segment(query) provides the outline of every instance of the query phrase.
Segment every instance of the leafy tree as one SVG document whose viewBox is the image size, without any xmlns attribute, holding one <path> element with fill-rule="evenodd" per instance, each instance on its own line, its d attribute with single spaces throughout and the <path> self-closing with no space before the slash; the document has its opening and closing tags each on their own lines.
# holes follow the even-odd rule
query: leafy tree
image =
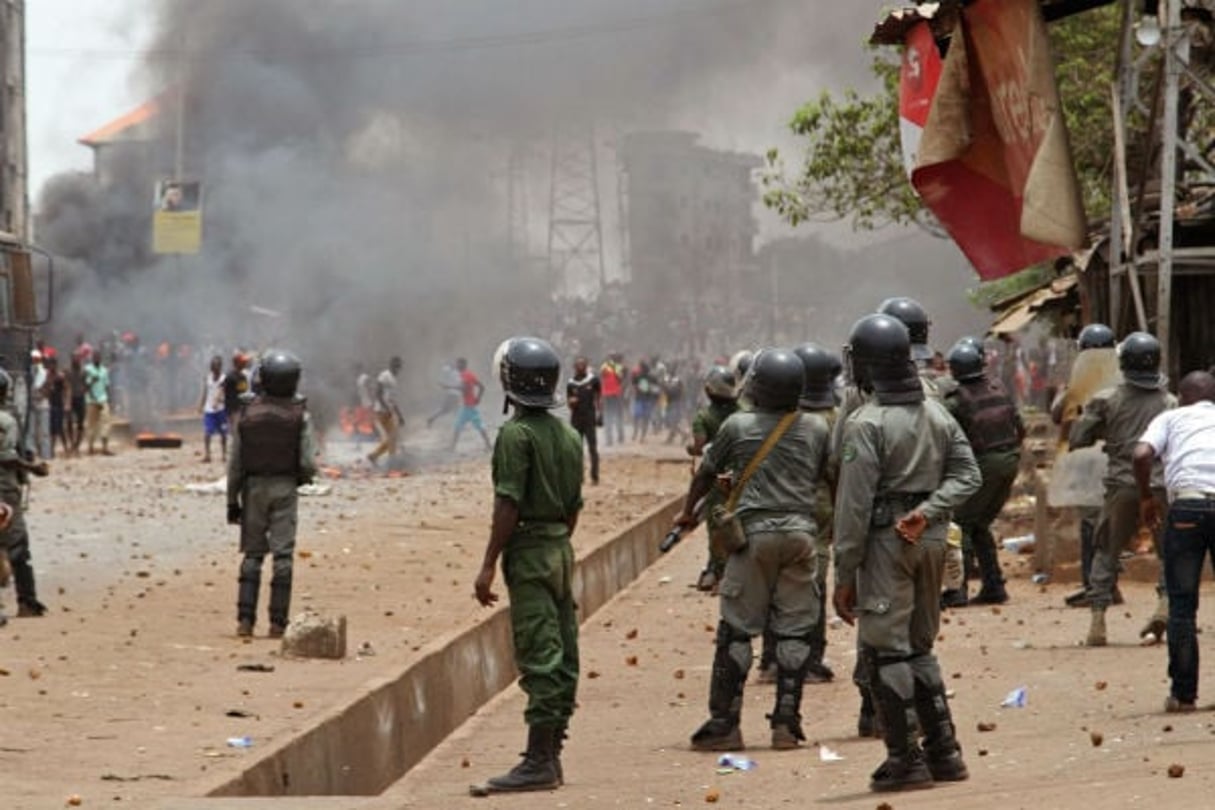
<svg viewBox="0 0 1215 810">
<path fill-rule="evenodd" d="M 806 221 L 849 221 L 856 230 L 871 230 L 890 225 L 916 224 L 935 231 L 933 216 L 923 208 L 905 173 L 899 137 L 898 92 L 900 55 L 896 47 L 875 47 L 871 67 L 881 89 L 868 97 L 850 88 L 838 96 L 825 92 L 796 111 L 789 126 L 805 143 L 805 153 L 794 175 L 788 172 L 777 149 L 768 151 L 764 201 L 793 226 Z M 1087 215 L 1093 219 L 1109 215 L 1113 146 L 1110 90 L 1120 28 L 1119 9 L 1113 4 L 1051 23 L 1049 33 L 1056 58 L 1059 89 Z"/>
</svg>

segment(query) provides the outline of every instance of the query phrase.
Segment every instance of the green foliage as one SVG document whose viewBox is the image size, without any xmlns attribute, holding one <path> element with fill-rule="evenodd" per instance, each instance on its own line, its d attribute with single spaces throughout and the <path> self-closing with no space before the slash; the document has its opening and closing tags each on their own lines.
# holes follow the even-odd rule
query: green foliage
<svg viewBox="0 0 1215 810">
<path fill-rule="evenodd" d="M 982 283 L 978 287 L 968 290 L 967 295 L 973 305 L 982 308 L 988 308 L 995 304 L 1039 287 L 1050 281 L 1056 275 L 1051 265 L 1047 263 L 1033 266 L 999 279 Z"/>
<path fill-rule="evenodd" d="M 805 221 L 848 220 L 855 229 L 870 230 L 892 224 L 932 225 L 932 217 L 922 207 L 909 182 L 902 161 L 898 114 L 899 50 L 887 47 L 875 50 L 871 66 L 883 89 L 870 97 L 849 89 L 838 95 L 825 92 L 798 110 L 789 125 L 794 133 L 805 140 L 805 151 L 796 173 L 791 175 L 777 149 L 769 150 L 764 178 L 764 202 L 793 226 Z M 1113 144 L 1110 92 L 1120 23 L 1116 4 L 1072 16 L 1051 25 L 1049 31 L 1056 58 L 1059 89 L 1087 215 L 1095 220 L 1109 215 Z"/>
</svg>

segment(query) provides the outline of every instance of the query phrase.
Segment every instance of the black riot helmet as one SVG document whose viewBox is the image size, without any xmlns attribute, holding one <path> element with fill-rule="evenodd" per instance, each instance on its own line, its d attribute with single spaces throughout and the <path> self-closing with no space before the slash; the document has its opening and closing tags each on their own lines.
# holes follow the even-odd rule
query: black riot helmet
<svg viewBox="0 0 1215 810">
<path fill-rule="evenodd" d="M 749 371 L 746 395 L 757 410 L 773 412 L 788 412 L 796 409 L 804 386 L 805 372 L 802 360 L 793 352 L 783 349 L 770 348 L 763 350 L 756 355 Z"/>
<path fill-rule="evenodd" d="M 955 346 L 960 346 L 964 345 L 973 347 L 981 356 L 985 356 L 986 350 L 985 345 L 982 339 L 972 335 L 968 335 L 960 338 L 956 341 Z"/>
<path fill-rule="evenodd" d="M 957 381 L 967 381 L 981 379 L 985 371 L 985 365 L 983 353 L 976 349 L 973 343 L 964 343 L 960 341 L 949 351 L 948 362 L 951 376 Z"/>
<path fill-rule="evenodd" d="M 495 358 L 499 377 L 509 402 L 521 407 L 544 409 L 550 409 L 558 406 L 555 392 L 560 376 L 560 359 L 556 351 L 547 341 L 532 337 L 519 337 L 510 339 L 501 345 Z"/>
<path fill-rule="evenodd" d="M 873 391 L 881 404 L 905 404 L 923 401 L 923 388 L 911 359 L 911 343 L 908 329 L 902 322 L 893 317 L 881 314 L 872 314 L 859 319 L 851 330 L 847 349 L 850 374 L 853 380 L 861 389 Z"/>
<path fill-rule="evenodd" d="M 931 359 L 934 354 L 928 345 L 930 322 L 927 312 L 922 305 L 913 299 L 904 297 L 887 298 L 879 307 L 877 312 L 895 318 L 907 327 L 910 337 L 912 360 L 919 361 Z"/>
<path fill-rule="evenodd" d="M 1080 351 L 1099 348 L 1115 348 L 1116 340 L 1114 332 L 1109 326 L 1099 323 L 1094 323 L 1085 326 L 1078 335 L 1078 343 Z"/>
<path fill-rule="evenodd" d="M 263 353 L 259 367 L 261 389 L 269 396 L 288 398 L 295 396 L 301 376 L 302 366 L 300 359 L 289 351 L 275 349 L 271 349 Z"/>
<path fill-rule="evenodd" d="M 835 402 L 834 390 L 835 382 L 842 368 L 842 362 L 836 354 L 816 343 L 806 343 L 796 348 L 794 352 L 801 359 L 804 369 L 804 384 L 799 403 L 799 407 L 806 409 L 834 408 Z"/>
<path fill-rule="evenodd" d="M 728 367 L 718 365 L 711 368 L 706 375 L 704 382 L 704 392 L 711 400 L 720 401 L 732 401 L 736 399 L 737 393 L 737 382 L 733 372 Z"/>
<path fill-rule="evenodd" d="M 1153 335 L 1143 332 L 1134 332 L 1126 337 L 1118 349 L 1119 365 L 1125 379 L 1131 384 L 1141 388 L 1156 389 L 1162 387 L 1164 381 L 1160 369 L 1162 355 L 1160 343 Z"/>
</svg>

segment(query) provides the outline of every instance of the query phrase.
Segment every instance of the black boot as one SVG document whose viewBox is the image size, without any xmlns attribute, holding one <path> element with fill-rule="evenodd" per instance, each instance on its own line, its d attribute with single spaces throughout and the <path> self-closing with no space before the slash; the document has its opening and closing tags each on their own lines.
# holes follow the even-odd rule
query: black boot
<svg viewBox="0 0 1215 810">
<path fill-rule="evenodd" d="M 968 779 L 968 770 L 962 756 L 943 685 L 929 685 L 917 677 L 915 692 L 915 708 L 924 736 L 924 750 L 929 771 L 935 781 L 962 781 Z"/>
<path fill-rule="evenodd" d="M 564 785 L 564 776 L 562 764 L 560 758 L 564 747 L 564 743 L 567 738 L 567 725 L 559 725 L 552 728 L 553 742 L 553 760 L 558 782 L 560 785 Z"/>
<path fill-rule="evenodd" d="M 529 726 L 527 750 L 523 755 L 523 760 L 506 774 L 489 779 L 486 786 L 491 792 L 518 792 L 548 790 L 556 789 L 561 784 L 554 760 L 554 728 L 550 726 Z"/>
<path fill-rule="evenodd" d="M 862 738 L 879 738 L 883 737 L 879 717 L 875 707 L 875 703 L 870 688 L 866 685 L 859 685 L 858 689 L 861 696 L 861 702 L 857 724 L 857 735 Z"/>
<path fill-rule="evenodd" d="M 994 541 L 989 531 L 978 531 L 972 538 L 974 553 L 978 561 L 982 584 L 980 591 L 970 601 L 979 604 L 1003 604 L 1009 599 L 1005 586 Z"/>
<path fill-rule="evenodd" d="M 290 557 L 274 557 L 273 562 L 273 574 L 270 589 L 270 596 L 268 608 L 271 637 L 281 637 L 287 625 L 291 598 L 292 584 L 292 561 Z"/>
<path fill-rule="evenodd" d="M 27 559 L 12 561 L 13 578 L 17 596 L 19 617 L 41 617 L 47 613 L 48 608 L 37 599 L 35 577 L 34 570 Z"/>
<path fill-rule="evenodd" d="M 904 662 L 883 666 L 883 670 L 906 668 L 904 673 L 883 673 L 884 677 L 874 678 L 875 697 L 883 726 L 888 758 L 872 773 L 870 787 L 875 793 L 930 788 L 933 784 L 933 777 L 927 766 L 923 752 L 914 738 L 915 728 L 914 689 L 909 666 Z"/>
<path fill-rule="evenodd" d="M 823 663 L 825 655 L 826 639 L 826 622 L 825 605 L 820 597 L 820 606 L 819 619 L 814 628 L 809 641 L 810 645 L 810 653 L 806 668 L 805 683 L 827 683 L 834 680 L 834 672 Z"/>
<path fill-rule="evenodd" d="M 254 555 L 246 555 L 242 560 L 239 577 L 237 610 L 238 616 L 238 635 L 252 635 L 260 589 L 262 558 Z"/>
<path fill-rule="evenodd" d="M 800 708 L 805 677 L 805 667 L 794 670 L 778 667 L 775 707 L 772 714 L 768 715 L 772 732 L 772 748 L 778 750 L 787 750 L 796 748 L 807 739 L 801 727 Z"/>
<path fill-rule="evenodd" d="M 731 642 L 741 646 L 745 642 L 747 658 L 751 655 L 750 638 L 745 636 L 734 637 L 732 629 L 723 622 L 719 624 L 709 697 L 710 718 L 691 736 L 691 745 L 694 750 L 716 751 L 735 751 L 744 748 L 739 726 L 744 685 L 746 672 L 729 652 Z"/>
</svg>

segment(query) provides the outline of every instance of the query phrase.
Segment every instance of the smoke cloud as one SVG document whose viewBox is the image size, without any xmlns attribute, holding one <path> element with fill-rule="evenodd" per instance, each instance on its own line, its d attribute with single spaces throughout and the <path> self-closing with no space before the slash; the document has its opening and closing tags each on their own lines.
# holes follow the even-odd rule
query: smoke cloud
<svg viewBox="0 0 1215 810">
<path fill-rule="evenodd" d="M 39 200 L 39 239 L 63 259 L 58 324 L 65 336 L 78 330 L 133 329 L 149 340 L 292 347 L 305 359 L 312 397 L 318 380 L 350 388 L 348 363 L 361 359 L 374 370 L 398 353 L 426 399 L 439 361 L 463 353 L 483 373 L 496 342 L 511 333 L 547 331 L 552 325 L 551 284 L 535 263 L 511 264 L 507 225 L 506 165 L 510 149 L 524 146 L 532 254 L 542 256 L 547 223 L 548 137 L 554 126 L 594 119 L 599 130 L 601 189 L 610 276 L 616 264 L 613 132 L 677 127 L 706 133 L 709 145 L 759 152 L 784 138 L 784 125 L 795 106 L 827 86 L 866 82 L 863 40 L 880 8 L 878 3 L 812 3 L 789 0 L 511 0 L 257 0 L 211 0 L 158 5 L 157 35 L 142 76 L 150 95 L 166 91 L 151 145 L 112 155 L 103 187 L 86 175 L 59 176 L 46 184 Z M 149 252 L 153 182 L 173 172 L 177 130 L 175 88 L 184 88 L 184 174 L 205 183 L 204 249 L 198 256 L 156 257 Z M 635 353 L 664 347 L 630 346 Z"/>
</svg>

